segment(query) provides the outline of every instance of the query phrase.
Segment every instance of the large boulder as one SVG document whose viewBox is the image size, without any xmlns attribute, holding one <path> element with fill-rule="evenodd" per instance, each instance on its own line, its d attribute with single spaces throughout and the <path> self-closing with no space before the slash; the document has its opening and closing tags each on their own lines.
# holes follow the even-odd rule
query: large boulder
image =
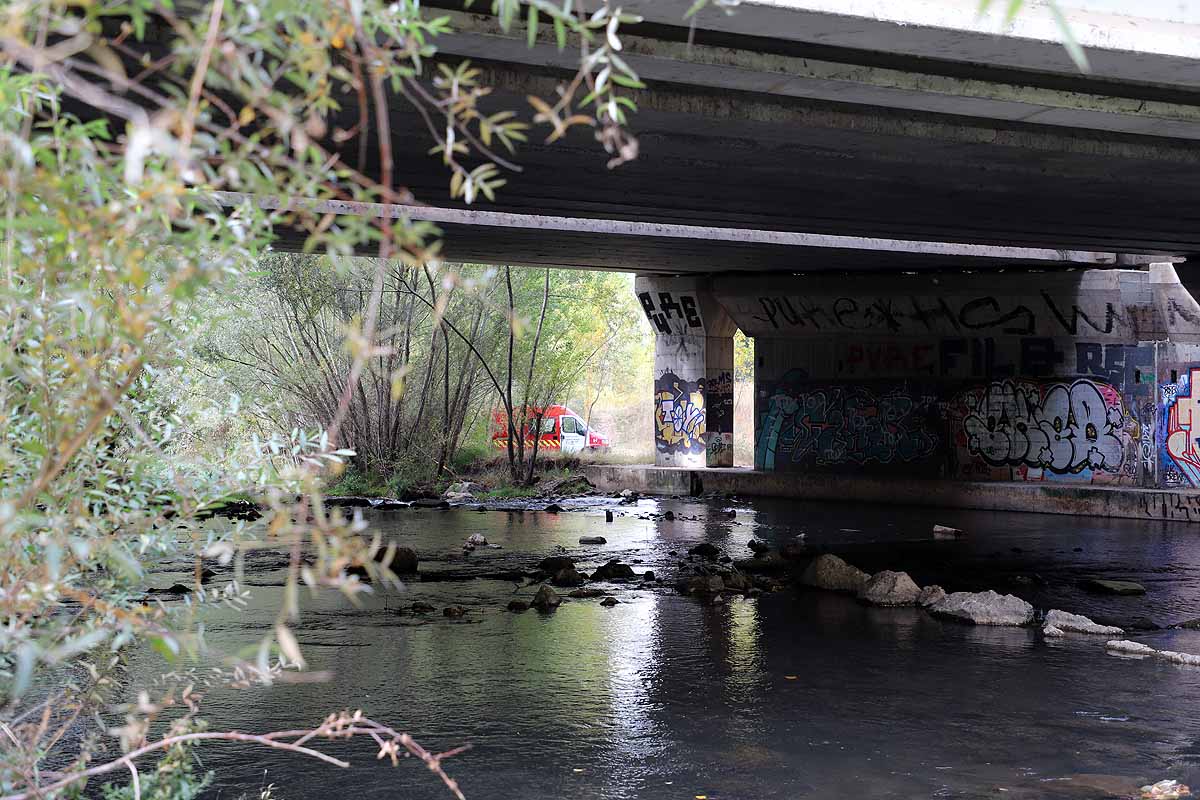
<svg viewBox="0 0 1200 800">
<path fill-rule="evenodd" d="M 543 584 L 539 589 L 530 603 L 531 606 L 542 612 L 548 612 L 553 611 L 562 603 L 561 599 L 553 589 Z"/>
<path fill-rule="evenodd" d="M 1124 635 L 1124 630 L 1118 627 L 1099 624 L 1084 616 L 1058 610 L 1051 610 L 1046 614 L 1045 623 L 1046 628 L 1056 628 L 1061 631 L 1091 634 L 1110 635 Z"/>
<path fill-rule="evenodd" d="M 917 603 L 921 590 L 907 573 L 888 570 L 884 570 L 869 578 L 857 595 L 859 599 L 871 605 L 884 606 L 909 606 Z"/>
<path fill-rule="evenodd" d="M 806 585 L 827 590 L 857 593 L 863 588 L 870 576 L 866 573 L 848 564 L 838 556 L 830 554 L 823 554 L 812 561 L 801 577 L 801 582 Z"/>
<path fill-rule="evenodd" d="M 1034 609 L 1029 603 L 1012 595 L 1001 595 L 993 591 L 989 590 L 984 592 L 956 592 L 950 594 L 928 608 L 930 612 L 940 616 L 980 625 L 1005 626 L 1024 626 L 1033 620 Z"/>
<path fill-rule="evenodd" d="M 457 499 L 454 496 L 472 496 L 485 489 L 482 485 L 468 481 L 462 481 L 462 482 L 451 484 L 442 496 L 449 500 Z"/>
</svg>

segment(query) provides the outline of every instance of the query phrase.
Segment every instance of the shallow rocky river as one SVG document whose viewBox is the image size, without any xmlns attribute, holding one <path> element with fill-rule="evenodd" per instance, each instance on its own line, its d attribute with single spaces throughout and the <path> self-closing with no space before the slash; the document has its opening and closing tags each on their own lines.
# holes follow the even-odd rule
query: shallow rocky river
<svg viewBox="0 0 1200 800">
<path fill-rule="evenodd" d="M 915 608 L 868 608 L 849 596 L 792 588 L 710 606 L 672 588 L 687 549 L 707 540 L 734 558 L 747 558 L 752 537 L 780 547 L 802 534 L 807 548 L 834 552 L 867 571 L 905 569 L 921 584 L 938 583 L 950 591 L 992 589 L 1131 629 L 1130 638 L 1158 647 L 1200 654 L 1200 631 L 1156 629 L 1200 616 L 1200 529 L 1179 524 L 735 499 L 640 501 L 635 507 L 591 498 L 564 502 L 564 513 L 410 509 L 366 514 L 375 529 L 418 552 L 424 579 L 407 582 L 404 591 L 370 596 L 359 611 L 332 595 L 307 603 L 298 634 L 311 668 L 334 673 L 328 683 L 279 685 L 266 690 L 210 692 L 204 708 L 214 727 L 260 732 L 314 725 L 330 711 L 358 707 L 438 751 L 469 742 L 473 749 L 445 764 L 469 798 L 733 798 L 1120 797 L 1163 777 L 1200 785 L 1200 668 L 1106 654 L 1103 636 L 1044 637 L 1039 628 L 985 628 L 941 620 Z M 329 749 L 354 763 L 350 770 L 248 746 L 210 745 L 199 755 L 220 777 L 209 796 L 232 798 L 274 782 L 276 798 L 449 798 L 446 788 L 415 761 L 394 770 L 363 740 Z M 587 571 L 614 557 L 661 578 L 661 585 L 603 584 L 620 604 L 602 608 L 598 599 L 566 599 L 554 614 L 507 612 L 510 599 L 530 599 L 536 588 L 501 576 L 533 566 L 562 547 Z M 247 576 L 257 598 L 247 611 L 209 611 L 208 640 L 228 651 L 254 643 L 272 623 L 283 573 L 260 568 Z M 1141 597 L 1095 596 L 1076 588 L 1088 576 L 1136 579 L 1148 589 Z M 503 548 L 461 553 L 462 541 L 476 532 Z M 954 541 L 933 540 L 934 523 L 962 528 L 969 535 Z M 134 671 L 152 677 L 163 664 L 149 653 L 135 661 Z M 465 617 L 449 620 L 439 612 L 452 603 L 466 609 Z M 403 610 L 420 600 L 439 609 L 430 615 Z M 580 546 L 580 536 L 606 536 L 607 545 Z M 165 586 L 184 574 L 156 574 Z"/>
</svg>

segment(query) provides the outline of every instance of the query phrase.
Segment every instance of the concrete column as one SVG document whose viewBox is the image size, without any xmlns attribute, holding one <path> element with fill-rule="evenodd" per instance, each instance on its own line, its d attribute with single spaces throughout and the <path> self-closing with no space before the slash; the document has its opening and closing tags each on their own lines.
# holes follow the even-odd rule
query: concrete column
<svg viewBox="0 0 1200 800">
<path fill-rule="evenodd" d="M 733 337 L 736 325 L 708 289 L 706 278 L 670 278 L 638 276 L 635 289 L 640 303 L 656 335 L 654 400 L 653 407 L 657 466 L 677 466 L 690 468 L 733 466 L 733 388 L 734 362 Z"/>
</svg>

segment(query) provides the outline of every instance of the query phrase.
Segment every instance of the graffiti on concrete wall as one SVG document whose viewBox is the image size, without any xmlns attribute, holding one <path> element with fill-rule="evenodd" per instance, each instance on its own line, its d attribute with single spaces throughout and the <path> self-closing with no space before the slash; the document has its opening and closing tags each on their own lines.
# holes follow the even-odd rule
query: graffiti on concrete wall
<svg viewBox="0 0 1200 800">
<path fill-rule="evenodd" d="M 1113 303 L 1097 299 L 1081 304 L 1077 295 L 1066 299 L 1042 290 L 1037 296 L 999 297 L 988 295 L 957 297 L 933 296 L 760 296 L 752 318 L 773 330 L 806 333 L 858 331 L 906 335 L 944 334 L 969 336 L 975 333 L 1016 336 L 1049 335 L 1077 336 L 1117 335 L 1129 330 L 1131 320 Z"/>
<path fill-rule="evenodd" d="M 1162 465 L 1164 486 L 1200 487 L 1200 398 L 1197 394 L 1197 383 L 1200 379 L 1200 368 L 1191 368 L 1181 375 L 1176 372 L 1176 380 L 1161 387 L 1161 403 L 1164 417 L 1162 427 L 1164 439 Z"/>
<path fill-rule="evenodd" d="M 965 400 L 967 411 L 962 423 L 969 453 L 980 458 L 989 465 L 1038 468 L 1058 474 L 1077 474 L 1089 469 L 1113 473 L 1119 472 L 1125 458 L 1127 416 L 1120 394 L 1113 386 L 1088 380 L 1078 380 L 1071 383 L 1041 383 L 1025 381 L 993 382 L 981 391 L 967 393 Z"/>
<path fill-rule="evenodd" d="M 684 333 L 703 333 L 703 325 L 699 313 L 696 296 L 689 294 L 676 295 L 669 292 L 655 292 L 644 291 L 639 293 L 638 297 L 647 318 L 659 333 L 669 334 L 673 332 Z M 673 331 L 671 320 L 676 320 L 679 331 Z"/>
<path fill-rule="evenodd" d="M 900 390 L 879 393 L 862 386 L 807 387 L 799 384 L 796 375 L 789 374 L 776 386 L 761 417 L 756 448 L 756 465 L 763 469 L 794 469 L 806 466 L 857 466 L 917 461 L 931 455 L 938 443 L 937 434 L 926 425 L 934 398 L 912 396 Z"/>
<path fill-rule="evenodd" d="M 1098 378 L 1115 385 L 1133 385 L 1147 379 L 1153 380 L 1153 347 L 1094 341 L 1073 341 L 1050 337 L 950 337 L 932 340 L 879 339 L 875 337 L 842 336 L 832 341 L 831 375 L 838 378 L 861 378 L 865 379 L 939 377 L 1000 379 L 1005 378 L 1074 375 Z"/>
<path fill-rule="evenodd" d="M 663 452 L 682 454 L 705 452 L 704 435 L 706 431 L 705 391 L 704 380 L 687 381 L 670 372 L 666 372 L 656 380 L 654 407 L 656 448 Z"/>
<path fill-rule="evenodd" d="M 707 381 L 705 385 L 706 411 L 706 426 L 709 431 L 722 432 L 732 432 L 734 421 L 734 385 L 732 373 L 723 370 L 719 375 Z"/>
</svg>

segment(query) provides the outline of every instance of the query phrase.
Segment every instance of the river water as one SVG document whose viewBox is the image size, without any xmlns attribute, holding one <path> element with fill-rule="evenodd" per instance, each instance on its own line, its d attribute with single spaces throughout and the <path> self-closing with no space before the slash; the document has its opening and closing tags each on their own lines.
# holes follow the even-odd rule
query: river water
<svg viewBox="0 0 1200 800">
<path fill-rule="evenodd" d="M 936 619 L 917 609 L 874 609 L 841 595 L 789 589 L 712 607 L 669 589 L 686 549 L 707 540 L 735 558 L 746 558 L 751 537 L 781 546 L 803 533 L 810 548 L 835 552 L 864 569 L 907 569 L 919 583 L 939 582 L 949 590 L 995 589 L 1023 596 L 1040 608 L 1060 608 L 1136 628 L 1129 636 L 1157 647 L 1200 653 L 1200 631 L 1152 629 L 1200 616 L 1200 537 L 1193 527 L 1169 523 L 754 500 L 642 501 L 635 507 L 608 504 L 619 516 L 606 525 L 601 501 L 588 498 L 558 514 L 419 510 L 368 513 L 373 528 L 420 553 L 425 579 L 368 598 L 360 610 L 333 596 L 307 601 L 298 635 L 311 668 L 333 672 L 329 682 L 209 692 L 203 710 L 215 728 L 262 732 L 315 725 L 330 711 L 361 706 L 372 718 L 410 732 L 433 751 L 470 743 L 474 749 L 445 763 L 469 798 L 928 798 L 1109 797 L 1127 795 L 1144 783 L 1170 777 L 1200 785 L 1200 669 L 1105 654 L 1103 637 L 1044 638 L 1037 629 L 979 628 Z M 199 752 L 204 765 L 220 776 L 209 795 L 232 799 L 274 782 L 276 798 L 448 798 L 446 787 L 414 761 L 393 769 L 365 740 L 329 748 L 354 762 L 350 770 L 248 746 L 210 745 Z M 607 585 L 620 604 L 606 609 L 596 600 L 566 600 L 555 614 L 506 612 L 510 598 L 530 599 L 534 589 L 503 577 L 504 572 L 529 568 L 561 546 L 586 569 L 616 557 L 666 579 L 661 587 Z M 208 640 L 227 652 L 253 643 L 272 625 L 283 572 L 259 568 L 247 577 L 256 598 L 247 611 L 210 611 L 206 620 Z M 1096 597 L 1076 589 L 1079 578 L 1089 575 L 1138 579 L 1149 589 L 1144 597 Z M 503 547 L 461 555 L 461 542 L 474 532 Z M 965 540 L 933 541 L 935 522 L 965 529 Z M 164 667 L 148 653 L 135 661 L 134 672 L 149 677 Z M 432 603 L 440 613 L 420 615 L 401 610 L 416 601 Z M 450 603 L 468 609 L 463 619 L 446 619 L 439 610 Z M 605 546 L 579 546 L 580 535 L 606 536 Z M 675 521 L 650 515 L 671 508 Z M 163 572 L 164 585 L 186 575 Z"/>
</svg>

